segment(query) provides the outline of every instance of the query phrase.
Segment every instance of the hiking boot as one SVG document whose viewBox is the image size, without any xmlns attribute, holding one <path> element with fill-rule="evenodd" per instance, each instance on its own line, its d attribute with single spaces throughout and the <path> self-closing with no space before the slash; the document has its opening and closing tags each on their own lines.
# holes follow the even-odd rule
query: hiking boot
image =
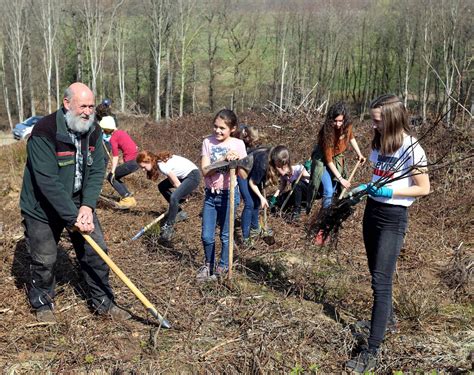
<svg viewBox="0 0 474 375">
<path fill-rule="evenodd" d="M 136 206 L 137 204 L 137 203 L 134 197 L 130 196 L 129 196 L 121 199 L 117 204 L 120 208 L 128 209 Z"/>
<path fill-rule="evenodd" d="M 197 273 L 196 278 L 197 281 L 200 282 L 214 281 L 217 280 L 216 276 L 212 274 L 211 273 L 211 268 L 210 263 L 206 263 L 204 266 L 200 267 Z"/>
<path fill-rule="evenodd" d="M 260 227 L 258 228 L 251 228 L 250 231 L 250 236 L 249 238 L 253 239 L 257 238 L 261 235 L 262 231 Z"/>
<path fill-rule="evenodd" d="M 242 244 L 243 242 L 243 246 L 248 249 L 252 248 L 254 245 L 254 241 L 253 239 L 249 237 L 250 238 L 244 238 Z"/>
<path fill-rule="evenodd" d="M 173 226 L 167 223 L 166 223 L 161 227 L 160 234 L 160 240 L 167 241 L 167 242 L 171 241 L 174 232 L 173 227 Z"/>
<path fill-rule="evenodd" d="M 363 373 L 375 370 L 377 363 L 377 351 L 373 351 L 367 349 L 358 354 L 357 356 L 351 359 L 346 362 L 346 368 L 358 373 Z"/>
<path fill-rule="evenodd" d="M 324 231 L 323 230 L 319 230 L 313 241 L 314 244 L 318 246 L 324 246 L 330 243 L 330 236 L 328 235 L 325 239 L 324 235 Z"/>
<path fill-rule="evenodd" d="M 113 304 L 107 312 L 112 318 L 113 320 L 117 320 L 121 321 L 130 319 L 131 318 L 131 314 L 130 313 L 114 304 Z"/>
<path fill-rule="evenodd" d="M 50 306 L 49 305 L 45 305 L 38 308 L 35 312 L 37 321 L 41 323 L 56 323 L 56 319 L 54 314 Z"/>
<path fill-rule="evenodd" d="M 178 212 L 175 219 L 175 223 L 176 223 L 188 220 L 189 219 L 189 215 L 183 210 Z"/>
<path fill-rule="evenodd" d="M 224 277 L 228 273 L 229 267 L 227 266 L 218 265 L 214 273 L 214 274 L 217 278 Z"/>
</svg>

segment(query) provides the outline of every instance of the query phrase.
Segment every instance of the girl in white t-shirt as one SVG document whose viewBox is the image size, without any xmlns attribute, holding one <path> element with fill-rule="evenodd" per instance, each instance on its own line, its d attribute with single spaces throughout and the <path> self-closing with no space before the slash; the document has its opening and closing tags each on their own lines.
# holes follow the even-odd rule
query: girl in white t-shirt
<svg viewBox="0 0 474 375">
<path fill-rule="evenodd" d="M 415 138 L 410 135 L 407 111 L 397 95 L 387 94 L 379 97 L 369 104 L 374 132 L 370 160 L 374 166 L 372 184 L 359 186 L 369 193 L 363 220 L 363 237 L 372 281 L 373 301 L 370 335 L 368 339 L 368 347 L 346 363 L 346 367 L 361 373 L 374 370 L 377 364 L 377 357 L 388 323 L 395 324 L 392 303 L 392 285 L 396 262 L 402 247 L 407 226 L 407 209 L 416 197 L 429 195 L 430 187 L 425 153 Z M 382 178 L 389 183 L 382 186 L 375 184 Z M 407 176 L 397 181 L 391 181 L 400 176 Z"/>
<path fill-rule="evenodd" d="M 212 135 L 204 139 L 202 146 L 201 168 L 205 179 L 205 196 L 202 221 L 202 239 L 205 256 L 205 264 L 198 270 L 197 281 L 215 280 L 217 276 L 224 274 L 228 271 L 229 259 L 229 216 L 230 198 L 229 194 L 230 184 L 230 173 L 226 171 L 220 171 L 210 170 L 210 165 L 217 161 L 242 159 L 247 155 L 245 145 L 243 141 L 231 135 L 237 130 L 237 117 L 233 111 L 225 109 L 218 112 L 214 119 L 213 127 L 214 131 Z M 214 271 L 215 259 L 215 234 L 217 225 L 220 227 L 221 255 L 219 263 Z M 239 191 L 235 188 L 235 205 L 239 205 Z M 242 172 L 242 178 L 246 176 Z"/>
<path fill-rule="evenodd" d="M 158 178 L 160 172 L 168 177 L 158 184 L 158 188 L 162 195 L 170 203 L 166 220 L 160 231 L 160 239 L 167 242 L 171 241 L 174 230 L 173 227 L 176 221 L 181 221 L 186 220 L 188 216 L 179 206 L 180 202 L 197 188 L 200 182 L 201 176 L 198 168 L 194 163 L 187 159 L 167 151 L 160 152 L 157 154 L 147 151 L 142 151 L 137 156 L 136 160 L 140 167 L 147 172 L 147 177 L 155 182 Z"/>
</svg>

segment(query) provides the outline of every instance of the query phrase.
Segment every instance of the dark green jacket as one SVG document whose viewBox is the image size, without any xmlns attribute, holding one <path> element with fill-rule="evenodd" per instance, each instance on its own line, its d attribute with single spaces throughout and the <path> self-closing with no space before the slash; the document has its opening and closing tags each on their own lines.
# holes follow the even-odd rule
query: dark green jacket
<svg viewBox="0 0 474 375">
<path fill-rule="evenodd" d="M 68 226 L 74 225 L 78 214 L 78 205 L 84 205 L 95 209 L 96 203 L 101 190 L 105 171 L 104 152 L 102 145 L 102 129 L 94 124 L 89 131 L 82 136 L 81 144 L 83 159 L 83 169 L 82 189 L 73 196 L 75 169 L 76 148 L 67 131 L 63 109 L 45 117 L 36 124 L 27 143 L 27 161 L 24 173 L 22 189 L 20 199 L 20 207 L 22 212 L 40 221 L 47 222 L 61 220 Z"/>
</svg>

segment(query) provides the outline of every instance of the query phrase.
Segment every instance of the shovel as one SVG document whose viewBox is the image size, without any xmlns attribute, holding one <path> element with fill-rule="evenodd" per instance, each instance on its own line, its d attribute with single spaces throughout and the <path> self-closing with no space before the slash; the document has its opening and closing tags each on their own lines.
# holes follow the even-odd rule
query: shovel
<svg viewBox="0 0 474 375">
<path fill-rule="evenodd" d="M 263 229 L 262 238 L 264 242 L 268 245 L 271 245 L 275 244 L 274 234 L 272 229 L 268 228 L 267 217 L 267 207 L 265 207 L 263 211 Z M 266 198 L 265 190 L 264 188 L 263 193 Z"/>
<path fill-rule="evenodd" d="M 104 261 L 112 270 L 125 284 L 134 294 L 147 309 L 149 313 L 159 320 L 161 327 L 166 328 L 171 328 L 170 323 L 160 315 L 156 309 L 151 303 L 140 291 L 133 283 L 120 269 L 92 238 L 90 235 L 80 232 L 84 238 Z"/>
<path fill-rule="evenodd" d="M 145 232 L 160 221 L 165 217 L 166 213 L 164 213 L 159 216 L 159 217 L 155 219 L 140 230 L 136 235 L 132 237 L 132 241 L 136 240 L 142 236 Z"/>
</svg>

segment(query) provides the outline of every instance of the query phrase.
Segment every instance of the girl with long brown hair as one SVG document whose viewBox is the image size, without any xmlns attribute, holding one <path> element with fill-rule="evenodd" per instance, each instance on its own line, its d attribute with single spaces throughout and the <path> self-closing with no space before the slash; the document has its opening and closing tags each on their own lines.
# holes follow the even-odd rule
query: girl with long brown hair
<svg viewBox="0 0 474 375">
<path fill-rule="evenodd" d="M 322 197 L 322 209 L 330 207 L 338 182 L 343 188 L 350 188 L 350 183 L 345 177 L 344 153 L 350 143 L 357 154 L 358 160 L 363 164 L 366 159 L 361 153 L 353 133 L 351 119 L 346 105 L 342 102 L 337 102 L 329 108 L 325 121 L 319 132 L 318 138 L 318 142 L 312 153 L 311 160 L 310 184 L 308 189 L 307 208 L 308 214 L 311 208 L 321 183 L 323 188 Z M 326 241 L 323 237 L 322 231 L 316 237 L 316 245 L 324 245 Z"/>
<path fill-rule="evenodd" d="M 408 224 L 407 210 L 416 198 L 430 193 L 430 184 L 427 172 L 427 160 L 424 152 L 416 139 L 410 135 L 407 111 L 399 98 L 391 93 L 379 97 L 370 104 L 370 111 L 374 133 L 371 153 L 369 159 L 374 168 L 371 184 L 362 184 L 358 189 L 368 189 L 368 197 L 363 220 L 363 235 L 370 273 L 373 292 L 373 301 L 370 333 L 366 347 L 354 358 L 346 362 L 346 367 L 361 373 L 374 370 L 377 365 L 378 352 L 384 337 L 388 323 L 395 324 L 392 302 L 392 292 L 393 276 Z M 380 187 L 380 178 L 384 183 Z"/>
</svg>

